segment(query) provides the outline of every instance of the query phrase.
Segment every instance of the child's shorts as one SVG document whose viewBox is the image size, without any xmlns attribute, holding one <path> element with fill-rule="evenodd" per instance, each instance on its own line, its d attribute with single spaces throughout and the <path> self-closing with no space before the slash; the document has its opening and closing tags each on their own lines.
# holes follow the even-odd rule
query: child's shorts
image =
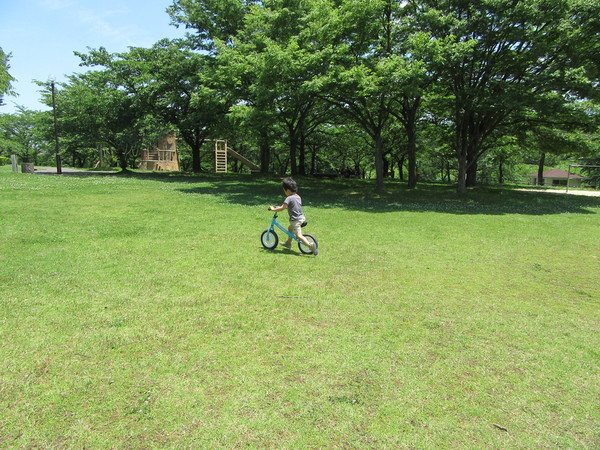
<svg viewBox="0 0 600 450">
<path fill-rule="evenodd" d="M 301 231 L 302 225 L 305 221 L 304 217 L 300 220 L 290 221 L 289 224 L 288 230 L 295 235 L 302 232 Z"/>
</svg>

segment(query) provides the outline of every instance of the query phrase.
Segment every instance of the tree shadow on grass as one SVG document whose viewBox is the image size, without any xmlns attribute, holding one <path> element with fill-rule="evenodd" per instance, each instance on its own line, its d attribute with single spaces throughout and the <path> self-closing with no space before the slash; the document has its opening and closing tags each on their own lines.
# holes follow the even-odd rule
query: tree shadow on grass
<svg viewBox="0 0 600 450">
<path fill-rule="evenodd" d="M 384 194 L 376 194 L 374 181 L 350 179 L 318 179 L 310 177 L 295 177 L 305 206 L 317 208 L 339 208 L 348 210 L 381 213 L 396 211 L 423 212 L 434 212 L 471 215 L 499 215 L 510 214 L 539 215 L 568 213 L 577 214 L 597 214 L 592 209 L 600 209 L 600 197 L 581 196 L 517 190 L 507 187 L 483 187 L 472 189 L 464 196 L 458 195 L 454 185 L 420 183 L 417 189 L 408 189 L 405 182 L 387 181 Z M 120 176 L 182 185 L 176 190 L 191 195 L 208 195 L 220 198 L 233 205 L 265 207 L 282 203 L 284 196 L 278 176 L 257 174 L 213 174 L 191 175 L 176 173 L 141 173 L 131 172 Z M 93 172 L 85 174 L 91 176 Z"/>
<path fill-rule="evenodd" d="M 597 214 L 591 208 L 600 208 L 600 198 L 574 195 L 551 194 L 542 192 L 524 191 L 501 187 L 483 187 L 470 190 L 464 197 L 456 194 L 455 187 L 450 185 L 422 184 L 416 189 L 407 189 L 405 183 L 397 182 L 387 182 L 385 194 L 374 194 L 374 183 L 362 180 L 324 180 L 298 177 L 299 191 L 305 206 L 316 208 L 333 208 L 378 213 L 397 211 L 422 212 L 436 212 L 452 214 L 479 215 L 496 215 L 513 214 L 536 215 L 571 213 L 576 214 Z M 187 194 L 216 196 L 231 204 L 245 206 L 264 206 L 281 204 L 284 198 L 279 179 L 265 177 L 259 178 L 228 177 L 217 180 L 196 180 L 193 186 L 178 189 Z"/>
</svg>

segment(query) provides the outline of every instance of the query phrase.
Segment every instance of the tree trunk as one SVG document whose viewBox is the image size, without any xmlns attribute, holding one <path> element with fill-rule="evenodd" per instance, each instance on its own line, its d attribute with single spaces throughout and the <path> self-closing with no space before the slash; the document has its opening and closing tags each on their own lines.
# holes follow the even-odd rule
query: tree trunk
<svg viewBox="0 0 600 450">
<path fill-rule="evenodd" d="M 472 187 L 476 186 L 477 182 L 477 170 L 478 166 L 477 161 L 476 161 L 471 160 L 467 162 L 466 179 L 466 186 L 468 187 Z"/>
<path fill-rule="evenodd" d="M 540 186 L 544 186 L 544 176 L 543 176 L 545 161 L 545 156 L 546 158 L 545 152 L 541 152 L 540 159 L 538 165 L 537 184 Z"/>
<path fill-rule="evenodd" d="M 404 173 L 403 168 L 404 166 L 405 154 L 402 154 L 398 159 L 397 163 L 398 165 L 399 175 L 399 179 L 400 181 L 404 181 Z"/>
<path fill-rule="evenodd" d="M 299 166 L 298 170 L 300 175 L 304 175 L 306 174 L 305 153 L 305 136 L 304 132 L 301 132 L 300 138 L 299 153 Z"/>
<path fill-rule="evenodd" d="M 192 152 L 192 171 L 195 173 L 199 173 L 201 170 L 200 151 L 200 147 L 196 145 L 194 145 L 191 150 Z"/>
<path fill-rule="evenodd" d="M 289 126 L 290 144 L 290 155 L 291 175 L 298 175 L 298 168 L 296 159 L 298 143 L 297 134 L 292 125 Z"/>
<path fill-rule="evenodd" d="M 467 186 L 466 182 L 467 176 L 467 159 L 465 151 L 461 151 L 459 155 L 458 162 L 458 180 L 457 193 L 462 194 L 466 194 L 467 190 Z"/>
<path fill-rule="evenodd" d="M 468 152 L 467 147 L 468 143 L 467 138 L 467 112 L 460 113 L 458 108 L 455 116 L 456 130 L 455 140 L 458 162 L 457 189 L 457 193 L 462 195 L 467 193 L 467 189 L 466 179 L 467 177 L 467 156 Z"/>
<path fill-rule="evenodd" d="M 374 138 L 375 148 L 375 158 L 376 180 L 376 189 L 378 193 L 383 193 L 384 189 L 384 174 L 383 151 L 383 141 L 380 130 Z"/>
<path fill-rule="evenodd" d="M 192 172 L 197 173 L 201 172 L 201 160 L 200 149 L 204 142 L 204 138 L 201 138 L 200 135 L 199 130 L 194 131 L 196 132 L 182 133 L 184 140 L 190 147 L 192 156 Z"/>
<path fill-rule="evenodd" d="M 417 127 L 416 123 L 417 117 L 417 112 L 420 106 L 421 98 L 417 97 L 410 101 L 410 98 L 405 97 L 404 103 L 405 131 L 407 135 L 408 169 L 408 187 L 412 189 L 416 187 L 417 183 L 417 155 L 416 157 L 417 149 Z"/>
<path fill-rule="evenodd" d="M 123 172 L 127 172 L 128 171 L 127 166 L 127 160 L 125 152 L 121 150 L 117 150 L 117 154 L 119 162 L 120 167 Z"/>
<path fill-rule="evenodd" d="M 466 185 L 468 187 L 472 187 L 476 186 L 477 182 L 477 174 L 478 164 L 477 157 L 478 149 L 476 143 L 478 142 L 478 138 L 473 135 L 469 137 L 469 144 L 467 152 Z M 474 133 L 474 131 L 471 132 Z"/>
<path fill-rule="evenodd" d="M 270 166 L 270 152 L 268 132 L 267 130 L 261 130 L 260 137 L 260 153 L 261 169 L 261 173 L 268 173 Z"/>
<path fill-rule="evenodd" d="M 383 171 L 384 177 L 390 177 L 390 164 L 387 158 L 385 156 L 383 159 Z"/>
<path fill-rule="evenodd" d="M 416 152 L 416 128 L 413 126 L 407 127 L 407 131 L 408 143 L 407 147 L 408 155 L 408 188 L 412 189 L 416 188 L 417 184 L 417 166 L 416 159 L 417 161 Z"/>
</svg>

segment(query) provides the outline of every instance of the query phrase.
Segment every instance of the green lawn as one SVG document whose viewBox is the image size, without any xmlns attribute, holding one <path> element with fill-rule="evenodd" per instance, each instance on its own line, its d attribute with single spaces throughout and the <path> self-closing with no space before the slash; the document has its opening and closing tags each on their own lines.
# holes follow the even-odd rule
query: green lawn
<svg viewBox="0 0 600 450">
<path fill-rule="evenodd" d="M 246 176 L 63 176 L 14 174 L 0 167 L 0 448 L 268 448 L 600 448 L 600 198 L 513 191 L 498 188 L 478 189 L 461 199 L 451 186 L 424 185 L 411 192 L 402 184 L 389 182 L 387 195 L 375 196 L 368 182 L 298 179 L 309 223 L 306 231 L 320 239 L 320 256 L 301 255 L 298 250 L 262 250 L 259 237 L 272 218 L 266 207 L 284 200 L 278 179 Z"/>
</svg>

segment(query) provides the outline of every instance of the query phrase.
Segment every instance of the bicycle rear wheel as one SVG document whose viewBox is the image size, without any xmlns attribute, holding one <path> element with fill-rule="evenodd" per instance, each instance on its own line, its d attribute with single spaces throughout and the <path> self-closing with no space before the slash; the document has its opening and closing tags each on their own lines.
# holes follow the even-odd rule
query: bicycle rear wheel
<svg viewBox="0 0 600 450">
<path fill-rule="evenodd" d="M 271 250 L 275 248 L 278 244 L 278 237 L 277 235 L 274 231 L 266 230 L 262 233 L 261 238 L 261 242 L 264 248 Z"/>
<path fill-rule="evenodd" d="M 312 254 L 313 252 L 312 248 L 307 246 L 302 242 L 298 242 L 298 246 L 301 252 L 305 254 Z M 315 237 L 309 234 L 304 234 L 304 236 L 308 241 L 310 243 L 314 245 L 318 246 L 318 243 Z"/>
</svg>

